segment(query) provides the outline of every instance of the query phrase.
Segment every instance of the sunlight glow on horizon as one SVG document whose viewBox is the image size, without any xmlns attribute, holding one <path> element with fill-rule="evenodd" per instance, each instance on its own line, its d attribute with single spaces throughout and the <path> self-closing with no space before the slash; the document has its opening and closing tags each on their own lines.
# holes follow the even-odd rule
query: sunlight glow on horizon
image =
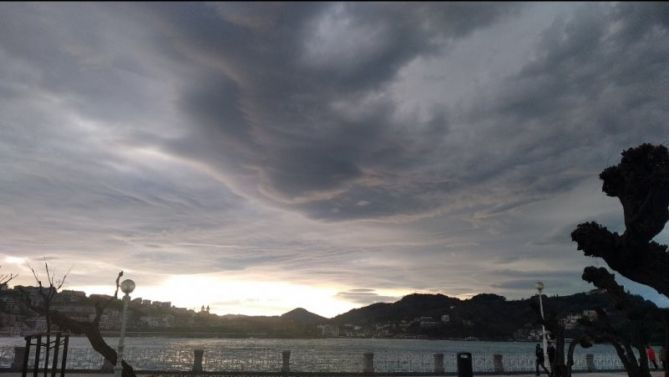
<svg viewBox="0 0 669 377">
<path fill-rule="evenodd" d="M 621 162 L 621 152 L 644 143 L 668 145 L 669 66 L 654 63 L 669 60 L 666 38 L 669 9 L 663 4 L 590 3 L 528 4 L 422 4 L 410 7 L 380 4 L 323 3 L 256 6 L 197 3 L 149 6 L 144 4 L 59 6 L 29 2 L 0 4 L 0 165 L 0 274 L 11 280 L 6 286 L 33 286 L 64 282 L 62 289 L 111 296 L 118 271 L 138 284 L 131 296 L 197 311 L 208 306 L 211 313 L 277 316 L 299 307 L 328 318 L 378 302 L 395 302 L 410 294 L 440 294 L 464 300 L 485 292 L 517 301 L 536 294 L 535 281 L 544 281 L 546 295 L 569 295 L 594 289 L 581 275 L 585 265 L 611 269 L 606 260 L 584 253 L 570 235 L 581 223 L 593 221 L 620 235 L 627 229 L 621 200 L 603 193 L 600 172 Z M 646 285 L 629 283 L 619 273 L 621 286 L 669 308 L 669 297 Z M 669 225 L 653 241 L 669 245 Z"/>
<path fill-rule="evenodd" d="M 20 266 L 24 265 L 26 262 L 27 261 L 26 258 L 20 257 L 10 256 L 6 256 L 5 259 L 5 263 L 10 264 L 12 264 Z"/>
<path fill-rule="evenodd" d="M 213 274 L 171 275 L 162 284 L 144 286 L 141 282 L 136 280 L 137 288 L 131 295 L 133 299 L 138 297 L 154 301 L 169 301 L 175 306 L 199 311 L 202 306 L 210 306 L 211 312 L 219 315 L 232 314 L 273 316 L 282 314 L 299 307 L 303 308 L 313 313 L 329 318 L 367 304 L 354 303 L 337 297 L 337 293 L 345 289 L 333 287 L 294 284 L 280 281 L 231 279 Z M 113 294 L 113 285 L 100 286 L 95 285 L 65 287 L 67 289 L 82 290 L 89 294 Z M 402 293 L 392 291 L 388 293 Z"/>
</svg>

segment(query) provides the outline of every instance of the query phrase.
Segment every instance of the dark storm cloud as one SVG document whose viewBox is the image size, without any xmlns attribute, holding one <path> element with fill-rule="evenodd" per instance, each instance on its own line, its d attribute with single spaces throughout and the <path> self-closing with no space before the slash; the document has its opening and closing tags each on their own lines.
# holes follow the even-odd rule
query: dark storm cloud
<svg viewBox="0 0 669 377">
<path fill-rule="evenodd" d="M 547 235 L 546 238 L 533 241 L 532 244 L 539 245 L 564 245 L 566 242 L 571 240 L 571 232 L 576 229 L 577 225 L 586 222 L 595 221 L 605 226 L 612 231 L 621 233 L 624 232 L 624 220 L 622 211 L 616 211 L 603 214 L 594 214 L 586 218 L 578 219 L 580 220 L 563 226 Z"/>
<path fill-rule="evenodd" d="M 20 64 L 25 65 L 20 73 L 22 96 L 47 92 L 58 95 L 61 101 L 66 102 L 85 115 L 121 122 L 136 121 L 143 116 L 149 116 L 155 108 L 152 104 L 153 89 L 144 78 L 147 73 L 146 56 L 139 51 L 133 40 L 141 36 L 138 28 L 116 17 L 112 7 L 89 4 L 63 4 L 57 7 L 45 7 L 38 4 L 5 4 L 0 20 L 0 42 L 2 49 Z M 137 54 L 122 54 L 121 48 L 132 48 Z M 114 43 L 121 39 L 125 39 L 123 47 Z"/>
<path fill-rule="evenodd" d="M 374 289 L 359 288 L 342 292 L 338 292 L 335 297 L 341 298 L 348 301 L 358 303 L 356 304 L 368 305 L 373 303 L 384 302 L 393 302 L 399 299 L 399 297 L 385 296 L 377 294 Z"/>
<path fill-rule="evenodd" d="M 341 220 L 421 213 L 457 200 L 462 189 L 481 191 L 478 195 L 491 195 L 490 185 L 503 187 L 505 191 L 493 193 L 502 204 L 490 214 L 514 207 L 507 203 L 523 195 L 522 203 L 541 200 L 547 195 L 572 188 L 588 176 L 604 150 L 614 153 L 620 148 L 649 137 L 661 138 L 661 116 L 647 112 L 646 108 L 660 109 L 667 96 L 661 86 L 667 70 L 660 63 L 667 52 L 660 42 L 664 18 L 650 15 L 667 11 L 661 6 L 653 12 L 650 6 L 586 5 L 546 29 L 531 61 L 476 102 L 456 110 L 447 103 L 424 119 L 399 115 L 388 89 L 402 66 L 422 56 L 432 56 L 474 30 L 482 29 L 513 11 L 516 7 L 483 5 L 408 9 L 400 6 L 322 4 L 305 6 L 289 5 L 288 9 L 256 17 L 277 29 L 274 33 L 226 18 L 224 8 L 217 14 L 202 10 L 170 13 L 170 30 L 179 36 L 177 48 L 206 60 L 209 67 L 193 87 L 184 93 L 187 112 L 203 130 L 182 141 L 189 145 L 205 137 L 206 148 L 196 151 L 183 146 L 178 152 L 194 156 L 236 177 L 237 189 L 274 205 L 301 211 L 316 219 Z M 477 128 L 480 135 L 475 144 L 465 136 L 465 128 Z M 651 67 L 637 68 L 640 57 L 650 57 Z M 632 75 L 638 76 L 630 89 L 620 85 Z M 603 140 L 603 146 L 592 152 L 583 150 Z"/>
<path fill-rule="evenodd" d="M 507 280 L 497 284 L 494 284 L 490 287 L 494 288 L 508 290 L 514 290 L 527 291 L 536 285 L 537 280 L 525 279 L 515 279 L 511 280 Z M 544 281 L 553 289 L 563 289 L 570 284 L 565 284 L 565 281 L 554 281 Z"/>
<path fill-rule="evenodd" d="M 580 278 L 582 270 L 542 270 L 532 271 L 510 270 L 495 270 L 491 272 L 499 282 L 491 285 L 492 288 L 507 291 L 520 291 L 529 295 L 535 287 L 538 281 L 542 281 L 546 287 L 550 287 L 550 291 L 554 292 L 557 291 L 561 292 L 582 290 L 584 285 Z"/>
<path fill-rule="evenodd" d="M 535 158 L 557 157 L 611 138 L 615 141 L 621 137 L 662 137 L 663 124 L 655 112 L 644 111 L 667 102 L 667 92 L 660 86 L 668 74 L 665 65 L 658 63 L 666 59 L 669 49 L 660 41 L 666 34 L 666 26 L 656 14 L 667 14 L 667 5 L 618 4 L 614 6 L 598 4 L 585 6 L 570 17 L 556 21 L 543 34 L 539 47 L 532 61 L 521 69 L 520 73 L 510 79 L 491 96 L 495 100 L 479 108 L 481 117 L 494 117 L 506 127 L 497 127 L 497 132 L 525 132 L 540 143 L 527 144 L 522 152 L 534 154 Z M 534 128 L 543 128 L 543 132 L 528 134 Z"/>
<path fill-rule="evenodd" d="M 666 6 L 621 4 L 615 5 L 597 4 L 579 7 L 578 11 L 557 20 L 545 31 L 528 64 L 480 98 L 464 115 L 465 127 L 475 127 L 481 135 L 476 145 L 453 145 L 460 157 L 468 160 L 465 180 L 471 185 L 485 184 L 502 186 L 507 193 L 517 197 L 543 199 L 548 195 L 570 189 L 603 166 L 602 160 L 612 162 L 623 148 L 645 141 L 663 142 L 666 138 L 666 113 L 662 109 L 669 99 L 664 84 L 669 74 L 666 65 L 658 63 L 669 58 L 669 48 L 661 41 L 667 34 L 664 18 L 655 15 L 668 13 Z"/>
<path fill-rule="evenodd" d="M 93 284 L 86 271 L 100 275 L 126 265 L 153 284 L 173 274 L 224 271 L 226 275 L 279 279 L 310 285 L 325 282 L 342 286 L 337 297 L 358 303 L 393 298 L 386 291 L 440 290 L 465 296 L 490 289 L 513 296 L 522 295 L 527 284 L 542 278 L 550 288 L 563 293 L 588 288 L 577 276 L 589 260 L 580 256 L 567 237 L 575 224 L 591 218 L 617 230 L 621 225 L 620 204 L 603 196 L 595 175 L 618 160 L 620 151 L 641 142 L 667 143 L 669 60 L 668 28 L 669 8 L 664 4 L 509 4 L 245 3 L 65 4 L 0 4 L 0 220 L 0 252 L 7 256 L 33 258 L 58 256 L 65 270 L 72 259 L 85 261 L 72 275 L 83 284 Z"/>
<path fill-rule="evenodd" d="M 237 189 L 277 205 L 286 205 L 316 218 L 337 219 L 384 216 L 399 213 L 420 211 L 429 206 L 411 199 L 421 193 L 399 181 L 392 187 L 377 186 L 369 181 L 391 179 L 392 170 L 408 168 L 422 162 L 415 156 L 433 147 L 427 141 L 436 132 L 443 132 L 447 121 L 441 114 L 436 114 L 416 132 L 395 117 L 392 102 L 383 91 L 404 64 L 424 54 L 429 54 L 517 9 L 515 5 L 498 6 L 489 4 L 422 6 L 408 8 L 396 5 L 322 4 L 305 6 L 291 4 L 254 17 L 250 10 L 239 20 L 238 9 L 227 15 L 225 6 L 218 7 L 219 14 L 207 7 L 169 7 L 165 24 L 166 34 L 175 36 L 173 46 L 184 58 L 199 62 L 206 60 L 206 68 L 184 93 L 185 110 L 200 128 L 190 139 L 177 141 L 172 148 L 236 175 Z M 391 190 L 406 191 L 386 208 L 379 208 L 377 203 L 386 202 Z M 379 200 L 367 200 L 357 193 L 380 194 Z M 200 151 L 188 148 L 195 143 L 205 145 Z M 267 25 L 272 25 L 274 32 L 267 33 Z M 424 184 L 435 185 L 429 178 Z M 368 207 L 357 203 L 373 203 Z"/>
</svg>

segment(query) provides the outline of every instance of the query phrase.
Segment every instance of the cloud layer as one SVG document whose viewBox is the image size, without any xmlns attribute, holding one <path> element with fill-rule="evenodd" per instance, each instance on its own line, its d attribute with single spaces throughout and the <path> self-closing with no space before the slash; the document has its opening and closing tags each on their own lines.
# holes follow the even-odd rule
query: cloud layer
<svg viewBox="0 0 669 377">
<path fill-rule="evenodd" d="M 587 289 L 579 277 L 586 260 L 569 241 L 568 232 L 580 221 L 596 219 L 614 228 L 622 226 L 620 205 L 601 194 L 596 177 L 603 168 L 616 163 L 622 150 L 642 142 L 667 143 L 669 89 L 669 8 L 664 4 L 390 4 L 321 3 L 309 4 L 1 4 L 0 8 L 0 254 L 31 259 L 46 256 L 64 269 L 73 264 L 72 285 L 97 286 L 112 280 L 117 269 L 131 270 L 146 285 L 158 286 L 176 274 L 213 273 L 230 279 L 283 281 L 335 290 L 330 299 L 357 305 L 417 290 L 464 296 L 489 291 L 519 298 L 532 294 L 532 281 L 543 279 L 556 294 Z M 210 302 L 228 302 L 212 295 Z M 231 306 L 219 310 L 244 312 Z"/>
</svg>

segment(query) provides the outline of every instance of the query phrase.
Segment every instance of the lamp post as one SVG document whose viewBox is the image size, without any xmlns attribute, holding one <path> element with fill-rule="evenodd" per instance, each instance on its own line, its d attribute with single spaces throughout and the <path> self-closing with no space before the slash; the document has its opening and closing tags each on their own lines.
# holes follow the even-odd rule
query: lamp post
<svg viewBox="0 0 669 377">
<path fill-rule="evenodd" d="M 545 320 L 544 319 L 544 314 L 542 302 L 542 292 L 544 288 L 544 283 L 540 281 L 536 283 L 536 287 L 538 291 L 539 300 L 540 306 L 540 312 L 542 321 Z M 542 342 L 543 348 L 544 360 L 550 360 L 548 359 L 547 350 L 547 342 L 545 328 L 543 321 L 542 323 Z"/>
<path fill-rule="evenodd" d="M 132 293 L 135 288 L 135 284 L 133 280 L 127 279 L 122 282 L 120 286 L 121 290 L 124 294 L 123 301 L 123 307 L 121 319 L 121 329 L 119 338 L 119 342 L 117 352 L 116 364 L 114 370 L 115 377 L 122 377 L 122 362 L 123 358 L 124 344 L 126 328 L 126 324 L 127 308 L 130 298 L 129 294 Z"/>
</svg>

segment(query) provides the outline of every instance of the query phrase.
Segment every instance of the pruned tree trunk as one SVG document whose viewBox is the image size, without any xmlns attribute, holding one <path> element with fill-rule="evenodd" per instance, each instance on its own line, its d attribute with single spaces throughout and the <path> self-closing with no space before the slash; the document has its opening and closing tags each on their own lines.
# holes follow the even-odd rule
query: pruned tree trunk
<svg viewBox="0 0 669 377">
<path fill-rule="evenodd" d="M 59 282 L 55 282 L 54 275 L 50 273 L 48 265 L 45 260 L 46 273 L 49 284 L 49 289 L 43 288 L 42 283 L 34 269 L 31 269 L 40 289 L 39 292 L 43 300 L 42 305 L 34 305 L 25 291 L 21 291 L 29 308 L 40 315 L 44 315 L 46 319 L 48 332 L 50 332 L 51 324 L 56 324 L 61 330 L 68 331 L 75 334 L 82 334 L 86 336 L 94 350 L 104 357 L 108 361 L 113 365 L 116 365 L 118 356 L 116 351 L 110 346 L 106 342 L 102 336 L 99 326 L 102 315 L 107 306 L 113 301 L 117 300 L 120 283 L 120 279 L 123 274 L 122 270 L 118 275 L 116 279 L 116 289 L 114 294 L 110 299 L 103 302 L 96 302 L 95 305 L 96 316 L 91 322 L 75 320 L 57 311 L 51 309 L 51 303 L 54 296 L 63 285 L 67 274 Z M 122 360 L 122 377 L 136 377 L 134 370 L 131 365 Z"/>
<path fill-rule="evenodd" d="M 669 357 L 666 352 L 669 352 L 669 310 L 664 309 L 663 314 L 663 320 L 665 333 L 664 336 L 664 349 L 665 351 L 664 356 L 664 360 L 661 353 L 660 356 L 661 365 L 664 365 L 664 376 L 669 377 Z"/>
<path fill-rule="evenodd" d="M 533 309 L 537 315 L 539 323 L 545 326 L 551 338 L 555 343 L 555 354 L 553 362 L 550 363 L 551 373 L 551 377 L 571 377 L 573 364 L 573 355 L 576 345 L 580 345 L 584 348 L 588 348 L 593 345 L 589 336 L 582 336 L 575 339 L 570 343 L 565 357 L 565 330 L 564 326 L 560 324 L 555 313 L 547 312 L 545 318 L 541 314 L 537 304 L 532 304 Z"/>
<path fill-rule="evenodd" d="M 110 346 L 105 341 L 100 331 L 98 324 L 94 322 L 87 322 L 75 320 L 68 317 L 57 311 L 52 311 L 51 314 L 53 321 L 56 324 L 63 330 L 69 331 L 76 334 L 82 334 L 86 336 L 90 343 L 93 349 L 101 355 L 113 365 L 116 365 L 117 359 L 117 352 Z M 123 359 L 122 364 L 123 369 L 122 376 L 125 377 L 136 377 L 134 370 L 131 365 L 127 363 Z"/>
<path fill-rule="evenodd" d="M 622 207 L 625 226 L 625 231 L 620 235 L 595 222 L 582 223 L 572 232 L 571 237 L 585 255 L 604 259 L 610 268 L 631 280 L 651 287 L 669 298 L 669 254 L 666 246 L 655 243 L 652 239 L 661 232 L 669 219 L 669 150 L 663 145 L 642 144 L 637 147 L 628 149 L 623 152 L 621 162 L 602 171 L 599 177 L 603 181 L 602 190 L 607 196 L 619 198 Z M 614 346 L 630 377 L 645 377 L 650 375 L 645 347 L 648 339 L 634 340 L 623 342 L 624 352 L 618 346 Z M 602 268 L 587 267 L 582 278 L 608 291 L 618 304 L 624 304 L 624 290 L 606 270 Z M 669 342 L 669 321 L 665 321 L 665 347 Z M 640 352 L 638 361 L 632 351 L 632 344 Z M 669 372 L 665 371 L 665 376 L 669 377 Z"/>
<path fill-rule="evenodd" d="M 623 152 L 621 162 L 602 171 L 600 178 L 603 182 L 602 189 L 607 196 L 616 197 L 621 201 L 625 226 L 625 231 L 620 235 L 595 222 L 581 223 L 571 234 L 572 240 L 577 243 L 577 248 L 587 256 L 602 258 L 612 269 L 629 279 L 650 286 L 669 298 L 669 254 L 665 245 L 661 245 L 653 241 L 654 237 L 661 232 L 669 218 L 669 152 L 665 146 L 659 145 L 643 144 L 635 148 L 631 148 Z"/>
<path fill-rule="evenodd" d="M 571 377 L 571 374 L 574 363 L 573 355 L 575 350 L 576 345 L 579 344 L 579 340 L 575 339 L 574 339 L 570 342 L 567 354 L 567 361 L 566 365 L 568 374 L 567 377 Z"/>
</svg>

